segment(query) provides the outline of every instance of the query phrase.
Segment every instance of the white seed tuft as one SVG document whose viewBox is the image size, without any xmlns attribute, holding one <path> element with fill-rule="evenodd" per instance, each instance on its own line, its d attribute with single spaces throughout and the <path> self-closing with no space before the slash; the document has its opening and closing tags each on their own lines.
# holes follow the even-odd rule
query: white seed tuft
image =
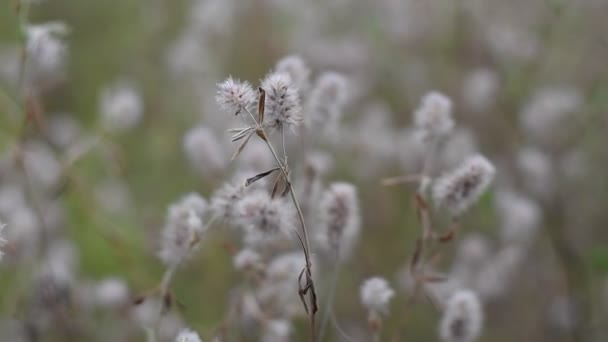
<svg viewBox="0 0 608 342">
<path fill-rule="evenodd" d="M 381 313 L 388 313 L 388 306 L 390 301 L 395 294 L 394 290 L 390 286 L 388 282 L 384 278 L 378 277 L 374 277 L 366 280 L 362 285 L 360 291 L 361 302 L 370 312 Z"/>
<path fill-rule="evenodd" d="M 486 158 L 481 155 L 477 155 L 467 159 L 458 167 L 449 173 L 442 176 L 436 180 L 433 186 L 433 196 L 437 207 L 442 207 L 446 209 L 454 216 L 460 215 L 473 205 L 486 190 L 492 182 L 495 175 L 495 168 Z"/>
<path fill-rule="evenodd" d="M 221 109 L 230 114 L 237 115 L 252 109 L 257 100 L 257 96 L 251 85 L 248 82 L 236 80 L 230 77 L 223 82 L 218 84 L 218 91 L 215 99 Z"/>
<path fill-rule="evenodd" d="M 262 82 L 261 86 L 266 92 L 265 112 L 264 125 L 269 128 L 278 130 L 282 129 L 286 129 L 294 131 L 297 126 L 301 123 L 301 106 L 297 88 L 294 84 L 290 76 L 286 73 L 277 73 L 270 73 Z"/>
<path fill-rule="evenodd" d="M 443 342 L 473 342 L 480 336 L 483 322 L 483 314 L 480 302 L 476 294 L 469 290 L 459 290 L 451 296 L 447 304 L 440 326 L 440 337 Z"/>
<path fill-rule="evenodd" d="M 452 118 L 452 101 L 446 96 L 438 92 L 434 91 L 424 96 L 418 109 L 415 111 L 414 116 L 415 126 L 424 132 L 426 136 L 433 137 L 437 137 L 444 136 L 450 132 L 454 126 L 454 122 Z"/>
<path fill-rule="evenodd" d="M 184 329 L 178 334 L 175 340 L 175 342 L 202 342 L 201 338 L 199 336 L 195 331 L 188 329 Z"/>
</svg>

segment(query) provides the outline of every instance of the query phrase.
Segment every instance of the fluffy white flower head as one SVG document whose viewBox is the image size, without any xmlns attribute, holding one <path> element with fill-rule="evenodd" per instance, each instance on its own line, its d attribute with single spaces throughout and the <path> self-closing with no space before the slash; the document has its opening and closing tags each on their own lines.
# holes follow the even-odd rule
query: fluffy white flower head
<svg viewBox="0 0 608 342">
<path fill-rule="evenodd" d="M 302 122 L 300 100 L 297 87 L 294 84 L 289 74 L 281 72 L 276 72 L 268 75 L 262 82 L 261 86 L 266 93 L 265 112 L 264 125 L 269 128 L 274 129 L 288 129 L 293 131 Z"/>
<path fill-rule="evenodd" d="M 102 121 L 106 129 L 119 132 L 126 131 L 136 126 L 140 121 L 143 115 L 144 106 L 138 89 L 133 85 L 126 81 L 119 81 L 104 89 L 101 95 L 100 104 L 100 110 L 102 117 Z"/>
<path fill-rule="evenodd" d="M 360 231 L 360 219 L 359 206 L 356 189 L 352 184 L 339 182 L 333 184 L 326 190 L 321 199 L 319 207 L 319 238 L 322 245 L 334 252 L 338 252 L 339 258 L 345 258 L 350 255 Z"/>
<path fill-rule="evenodd" d="M 453 294 L 447 304 L 440 326 L 440 337 L 443 342 L 473 342 L 478 338 L 482 330 L 483 318 L 482 308 L 479 300 L 477 296 L 474 292 L 467 290 L 460 290 Z"/>
<path fill-rule="evenodd" d="M 437 207 L 442 207 L 446 209 L 454 216 L 460 215 L 476 202 L 489 186 L 493 180 L 495 173 L 495 167 L 486 158 L 481 155 L 476 155 L 467 159 L 458 167 L 454 170 L 442 176 L 436 180 L 433 186 L 433 196 Z"/>
<path fill-rule="evenodd" d="M 226 112 L 235 115 L 237 115 L 252 109 L 257 100 L 257 96 L 251 85 L 248 82 L 236 80 L 230 77 L 223 82 L 218 84 L 218 91 L 215 99 L 220 108 Z"/>
<path fill-rule="evenodd" d="M 202 341 L 198 334 L 194 331 L 189 329 L 183 329 L 177 336 L 175 340 L 175 342 L 202 342 Z"/>
<path fill-rule="evenodd" d="M 362 285 L 360 290 L 361 302 L 369 311 L 380 313 L 384 313 L 388 312 L 388 306 L 390 301 L 395 294 L 394 290 L 390 286 L 388 282 L 384 278 L 378 277 L 374 277 L 366 280 Z"/>
<path fill-rule="evenodd" d="M 423 131 L 428 136 L 444 136 L 452 130 L 454 126 L 454 122 L 452 116 L 452 101 L 446 96 L 434 90 L 423 97 L 420 107 L 415 111 L 414 116 L 415 126 Z"/>
</svg>

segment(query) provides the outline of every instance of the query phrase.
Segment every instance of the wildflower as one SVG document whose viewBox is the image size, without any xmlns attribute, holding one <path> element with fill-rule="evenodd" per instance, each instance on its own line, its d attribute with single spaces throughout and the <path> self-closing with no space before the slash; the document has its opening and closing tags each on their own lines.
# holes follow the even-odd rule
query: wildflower
<svg viewBox="0 0 608 342">
<path fill-rule="evenodd" d="M 45 143 L 37 141 L 29 141 L 23 145 L 23 162 L 26 172 L 25 176 L 34 184 L 45 190 L 50 190 L 58 186 L 62 176 L 62 166 L 60 162 L 56 157 L 53 149 Z"/>
<path fill-rule="evenodd" d="M 267 193 L 262 191 L 256 191 L 245 196 L 238 204 L 238 216 L 240 225 L 246 228 L 250 227 L 254 231 L 262 236 L 271 236 L 280 233 L 287 233 L 293 226 L 293 212 L 290 207 L 281 199 L 271 199 Z"/>
<path fill-rule="evenodd" d="M 435 137 L 444 136 L 452 130 L 454 126 L 454 122 L 452 118 L 452 101 L 446 96 L 438 92 L 434 91 L 424 96 L 420 107 L 415 111 L 414 116 L 415 126 L 424 132 L 426 136 Z"/>
<path fill-rule="evenodd" d="M 95 298 L 98 304 L 105 307 L 117 307 L 127 302 L 129 298 L 129 290 L 127 284 L 122 279 L 114 278 L 108 278 L 101 281 L 100 283 L 96 285 L 95 292 Z"/>
<path fill-rule="evenodd" d="M 175 340 L 175 342 L 202 342 L 202 341 L 198 334 L 194 331 L 189 329 L 185 329 L 180 332 L 179 333 Z"/>
<path fill-rule="evenodd" d="M 291 78 L 287 73 L 277 73 L 270 73 L 262 82 L 261 86 L 266 92 L 265 112 L 264 125 L 269 128 L 274 129 L 282 129 L 287 128 L 293 131 L 301 123 L 301 106 L 298 91 Z"/>
<path fill-rule="evenodd" d="M 264 342 L 284 342 L 291 341 L 290 337 L 292 330 L 292 325 L 288 320 L 284 319 L 275 319 L 269 321 L 265 324 L 264 331 L 261 341 Z"/>
<path fill-rule="evenodd" d="M 340 258 L 344 258 L 349 255 L 359 234 L 360 228 L 360 220 L 359 205 L 357 197 L 356 189 L 352 184 L 339 182 L 333 184 L 326 190 L 321 199 L 319 207 L 320 212 L 319 225 L 319 232 L 322 243 Z"/>
<path fill-rule="evenodd" d="M 226 165 L 225 150 L 224 145 L 221 144 L 212 130 L 204 126 L 199 126 L 188 131 L 184 137 L 183 142 L 183 147 L 191 166 L 202 175 L 205 175 L 223 170 Z"/>
<path fill-rule="evenodd" d="M 207 203 L 205 199 L 196 194 L 189 194 L 176 203 L 170 206 L 162 236 L 160 256 L 165 263 L 170 266 L 174 266 L 180 263 L 188 254 L 191 250 L 197 246 L 206 228 L 203 224 L 203 219 L 207 209 Z"/>
<path fill-rule="evenodd" d="M 555 190 L 555 174 L 553 162 L 545 152 L 535 147 L 523 147 L 518 153 L 516 157 L 515 163 L 518 169 L 521 173 L 523 182 L 527 190 L 529 190 L 531 194 L 538 198 L 548 198 Z"/>
<path fill-rule="evenodd" d="M 35 70 L 43 73 L 56 72 L 63 68 L 67 52 L 67 48 L 60 38 L 68 34 L 69 30 L 67 26 L 62 22 L 47 22 L 47 23 L 35 25 L 30 25 L 26 27 L 26 36 L 27 40 L 26 45 L 27 56 Z"/>
<path fill-rule="evenodd" d="M 214 192 L 211 199 L 211 205 L 210 205 L 213 215 L 228 221 L 232 221 L 238 219 L 237 210 L 237 204 L 245 197 L 248 188 L 245 187 L 245 180 L 240 181 L 227 182 Z"/>
<path fill-rule="evenodd" d="M 240 271 L 248 269 L 254 268 L 261 263 L 261 256 L 254 250 L 249 248 L 245 248 L 235 255 L 233 259 L 233 263 L 235 268 Z"/>
<path fill-rule="evenodd" d="M 298 88 L 298 90 L 301 97 L 309 88 L 309 84 L 310 70 L 302 58 L 296 55 L 291 55 L 284 58 L 277 62 L 275 69 L 276 72 L 288 74 L 293 81 L 294 85 Z"/>
<path fill-rule="evenodd" d="M 136 126 L 142 118 L 144 107 L 139 91 L 134 85 L 127 81 L 122 80 L 108 86 L 102 91 L 100 99 L 100 110 L 102 118 L 102 122 L 105 128 L 111 131 L 122 132 L 129 130 Z"/>
<path fill-rule="evenodd" d="M 541 218 L 541 210 L 538 204 L 531 199 L 511 191 L 507 190 L 499 191 L 496 197 L 496 204 L 501 224 L 501 237 L 503 241 L 509 243 L 526 244 L 530 242 L 538 230 Z"/>
<path fill-rule="evenodd" d="M 481 68 L 471 71 L 465 78 L 463 86 L 463 94 L 462 94 L 464 102 L 472 109 L 478 112 L 482 111 L 492 104 L 496 97 L 499 86 L 499 80 L 497 74 L 489 69 Z"/>
<path fill-rule="evenodd" d="M 4 230 L 6 226 L 6 224 L 0 223 L 0 261 L 1 261 L 4 254 L 4 251 L 2 250 L 6 245 L 8 242 L 5 237 L 4 234 Z"/>
<path fill-rule="evenodd" d="M 529 102 L 523 109 L 519 117 L 521 125 L 529 137 L 536 143 L 552 146 L 559 142 L 565 137 L 572 135 L 574 124 L 576 120 L 575 114 L 580 111 L 583 103 L 583 96 L 579 90 L 573 87 L 565 86 L 547 86 L 536 91 Z"/>
<path fill-rule="evenodd" d="M 256 93 L 248 82 L 241 82 L 230 77 L 223 82 L 218 84 L 218 91 L 215 99 L 221 109 L 230 114 L 237 115 L 252 109 L 257 99 Z"/>
<path fill-rule="evenodd" d="M 440 326 L 440 337 L 443 342 L 473 342 L 478 338 L 481 332 L 483 320 L 483 315 L 481 305 L 477 296 L 474 292 L 467 290 L 460 290 L 452 295 L 447 304 Z"/>
<path fill-rule="evenodd" d="M 395 294 L 394 290 L 390 286 L 388 282 L 384 279 L 379 277 L 373 277 L 366 280 L 362 285 L 360 291 L 361 303 L 371 312 L 380 313 L 384 313 L 388 312 L 388 306 L 390 301 Z"/>
<path fill-rule="evenodd" d="M 433 186 L 433 196 L 437 207 L 443 207 L 449 211 L 452 215 L 456 216 L 461 214 L 474 204 L 485 191 L 491 183 L 495 174 L 495 168 L 486 158 L 480 155 L 476 155 L 467 159 L 458 167 L 449 173 L 438 178 Z"/>
<path fill-rule="evenodd" d="M 310 96 L 306 104 L 306 114 L 305 118 L 307 127 L 315 131 L 320 131 L 325 133 L 329 133 L 336 129 L 343 112 L 344 107 L 347 101 L 348 92 L 346 79 L 343 75 L 333 72 L 326 72 L 319 77 L 311 91 Z"/>
</svg>

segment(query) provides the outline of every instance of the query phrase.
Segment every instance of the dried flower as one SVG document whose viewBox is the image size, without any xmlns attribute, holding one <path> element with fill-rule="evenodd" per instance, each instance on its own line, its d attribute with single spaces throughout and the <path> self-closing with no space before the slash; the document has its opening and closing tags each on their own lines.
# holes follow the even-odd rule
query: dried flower
<svg viewBox="0 0 608 342">
<path fill-rule="evenodd" d="M 240 271 L 248 269 L 254 268 L 261 263 L 261 256 L 257 252 L 250 248 L 245 248 L 235 255 L 233 259 L 233 263 L 235 268 Z"/>
<path fill-rule="evenodd" d="M 483 315 L 481 305 L 477 296 L 474 292 L 467 290 L 460 290 L 453 294 L 447 304 L 440 326 L 440 337 L 443 342 L 473 342 L 478 338 L 481 332 L 483 321 Z"/>
<path fill-rule="evenodd" d="M 292 55 L 283 58 L 277 62 L 275 69 L 276 72 L 288 74 L 293 81 L 294 85 L 298 88 L 299 93 L 301 97 L 309 88 L 309 84 L 310 70 L 302 58 L 296 55 Z"/>
<path fill-rule="evenodd" d="M 206 228 L 203 223 L 203 220 L 207 210 L 207 204 L 206 200 L 197 194 L 192 193 L 186 196 L 176 203 L 170 206 L 162 235 L 160 257 L 169 266 L 173 266 L 177 265 L 186 258 L 190 251 L 197 246 Z"/>
<path fill-rule="evenodd" d="M 388 306 L 391 299 L 395 294 L 394 290 L 390 286 L 388 282 L 384 278 L 378 277 L 373 277 L 366 280 L 362 285 L 360 291 L 361 302 L 369 311 L 379 313 L 388 313 Z"/>
<path fill-rule="evenodd" d="M 463 100 L 469 107 L 475 111 L 480 112 L 488 108 L 495 100 L 499 86 L 499 80 L 497 74 L 489 69 L 481 68 L 471 71 L 465 78 L 463 86 Z"/>
<path fill-rule="evenodd" d="M 225 150 L 225 146 L 221 144 L 212 130 L 204 126 L 198 126 L 188 131 L 184 137 L 183 142 L 183 147 L 191 166 L 202 176 L 219 172 L 225 168 L 227 163 Z"/>
<path fill-rule="evenodd" d="M 356 189 L 352 184 L 339 182 L 333 184 L 326 190 L 321 199 L 319 207 L 319 236 L 321 242 L 341 259 L 346 258 L 351 254 L 352 250 L 360 231 L 360 219 L 359 206 Z"/>
<path fill-rule="evenodd" d="M 232 182 L 227 182 L 214 192 L 211 199 L 211 210 L 213 215 L 228 221 L 232 221 L 237 219 L 237 204 L 244 198 L 247 193 L 247 187 L 245 187 L 245 181 L 240 179 Z"/>
<path fill-rule="evenodd" d="M 263 335 L 261 339 L 262 342 L 285 342 L 292 341 L 290 337 L 292 330 L 292 323 L 285 319 L 275 319 L 267 322 L 264 327 L 264 331 Z"/>
<path fill-rule="evenodd" d="M 311 91 L 310 96 L 306 104 L 306 114 L 305 118 L 307 127 L 316 132 L 331 133 L 336 129 L 343 113 L 344 105 L 346 104 L 348 92 L 347 87 L 347 80 L 343 75 L 333 72 L 326 72 L 319 77 Z"/>
<path fill-rule="evenodd" d="M 414 119 L 416 127 L 423 131 L 427 136 L 434 137 L 444 136 L 452 130 L 454 126 L 454 122 L 452 118 L 452 101 L 446 96 L 438 92 L 434 91 L 424 96 L 419 108 L 414 112 Z"/>
<path fill-rule="evenodd" d="M 202 341 L 198 334 L 194 331 L 189 329 L 185 329 L 181 331 L 180 331 L 178 335 L 175 340 L 175 342 L 202 342 Z"/>
<path fill-rule="evenodd" d="M 453 215 L 460 215 L 476 202 L 485 191 L 491 183 L 495 174 L 495 168 L 486 158 L 481 155 L 477 155 L 467 159 L 458 167 L 449 173 L 438 178 L 433 186 L 433 196 L 437 207 L 442 207 L 446 209 Z"/>
<path fill-rule="evenodd" d="M 267 192 L 257 191 L 246 195 L 238 204 L 237 210 L 240 225 L 246 228 L 250 228 L 255 232 L 263 236 L 271 236 L 280 233 L 288 233 L 293 227 L 293 210 L 281 198 L 271 199 Z"/>
<path fill-rule="evenodd" d="M 63 68 L 67 52 L 67 48 L 60 38 L 68 34 L 69 28 L 62 22 L 46 22 L 48 23 L 27 26 L 26 31 L 26 35 L 27 39 L 26 48 L 29 60 L 36 71 L 46 73 L 51 73 L 59 71 Z"/>
<path fill-rule="evenodd" d="M 112 131 L 122 132 L 132 129 L 140 122 L 143 115 L 144 106 L 143 101 L 137 88 L 130 81 L 120 80 L 108 86 L 102 91 L 100 101 L 100 110 L 102 118 L 102 122 L 105 128 Z"/>
<path fill-rule="evenodd" d="M 504 190 L 497 193 L 496 200 L 496 205 L 501 223 L 501 229 L 500 231 L 503 242 L 508 243 L 521 244 L 525 245 L 533 241 L 534 236 L 538 230 L 541 219 L 541 210 L 538 204 L 531 199 L 528 198 L 509 190 Z"/>
<path fill-rule="evenodd" d="M 221 109 L 228 113 L 235 115 L 241 114 L 243 111 L 251 110 L 257 100 L 257 96 L 251 85 L 245 81 L 236 80 L 230 77 L 223 82 L 218 84 L 218 91 L 216 97 L 216 101 Z"/>
<path fill-rule="evenodd" d="M 261 87 L 265 90 L 266 94 L 265 112 L 264 125 L 269 128 L 274 129 L 289 129 L 294 131 L 301 121 L 301 109 L 300 100 L 297 89 L 289 75 L 285 73 L 275 73 L 268 74 L 262 82 Z"/>
</svg>

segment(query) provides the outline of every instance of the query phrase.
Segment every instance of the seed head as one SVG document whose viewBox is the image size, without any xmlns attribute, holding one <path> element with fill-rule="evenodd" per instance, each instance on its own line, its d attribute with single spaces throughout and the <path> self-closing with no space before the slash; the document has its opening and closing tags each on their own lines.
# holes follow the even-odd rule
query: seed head
<svg viewBox="0 0 608 342">
<path fill-rule="evenodd" d="M 421 104 L 414 114 L 414 119 L 416 127 L 423 131 L 428 137 L 435 137 L 444 136 L 452 130 L 454 126 L 454 122 L 452 118 L 452 101 L 446 96 L 438 92 L 434 91 L 424 96 Z"/>
<path fill-rule="evenodd" d="M 360 219 L 359 206 L 356 189 L 352 184 L 339 182 L 333 184 L 326 190 L 321 199 L 319 210 L 319 236 L 322 244 L 333 252 L 338 253 L 338 258 L 346 258 L 351 254 L 352 250 L 360 231 Z"/>
<path fill-rule="evenodd" d="M 474 204 L 490 185 L 495 175 L 495 168 L 486 158 L 480 155 L 476 155 L 464 161 L 459 167 L 447 174 L 442 176 L 436 180 L 433 189 L 433 196 L 437 207 L 442 207 L 448 210 L 452 215 L 456 216 L 461 214 Z"/>
<path fill-rule="evenodd" d="M 189 329 L 184 329 L 178 334 L 175 340 L 175 342 L 202 342 L 202 341 L 198 334 L 194 331 Z"/>
<path fill-rule="evenodd" d="M 394 290 L 390 286 L 388 282 L 384 278 L 378 277 L 368 278 L 362 285 L 360 290 L 361 302 L 369 311 L 379 313 L 388 313 L 388 306 L 390 301 L 395 294 Z"/>
<path fill-rule="evenodd" d="M 237 115 L 248 110 L 251 110 L 255 103 L 256 103 L 257 97 L 256 93 L 248 82 L 236 80 L 230 77 L 223 82 L 218 84 L 218 91 L 215 99 L 221 109 L 230 114 Z"/>
<path fill-rule="evenodd" d="M 467 290 L 460 290 L 453 294 L 449 300 L 440 325 L 440 337 L 443 342 L 473 342 L 478 338 L 481 332 L 483 321 L 483 315 L 481 305 L 477 296 L 474 292 Z"/>
<path fill-rule="evenodd" d="M 168 212 L 164 229 L 162 235 L 160 257 L 168 266 L 175 266 L 188 256 L 189 252 L 198 245 L 203 234 L 206 228 L 203 223 L 203 220 L 207 210 L 207 204 L 206 200 L 197 194 L 192 193 L 186 196 L 176 203 L 170 206 Z"/>
<path fill-rule="evenodd" d="M 343 110 L 347 100 L 348 91 L 347 86 L 348 82 L 343 75 L 333 72 L 326 72 L 319 77 L 311 91 L 310 96 L 306 104 L 306 114 L 305 118 L 307 127 L 312 130 L 326 133 L 330 133 L 336 129 L 343 113 Z"/>
<path fill-rule="evenodd" d="M 308 89 L 309 85 L 310 70 L 302 58 L 296 55 L 291 55 L 284 58 L 277 62 L 275 69 L 276 72 L 288 74 L 293 81 L 294 85 L 298 88 L 298 90 L 301 97 Z"/>
<path fill-rule="evenodd" d="M 237 210 L 238 214 L 238 218 L 240 225 L 247 229 L 251 228 L 254 232 L 258 233 L 262 236 L 271 236 L 280 233 L 288 233 L 293 226 L 293 212 L 283 199 L 271 199 L 269 195 L 263 191 L 256 191 L 245 196 L 238 204 Z"/>
<path fill-rule="evenodd" d="M 269 128 L 274 129 L 289 129 L 293 131 L 301 122 L 301 106 L 297 88 L 294 84 L 291 78 L 287 73 L 276 72 L 268 75 L 262 82 L 261 87 L 265 90 L 266 94 L 265 112 L 264 125 Z"/>
<path fill-rule="evenodd" d="M 143 115 L 144 105 L 138 90 L 134 85 L 127 81 L 122 80 L 108 86 L 102 91 L 99 105 L 102 118 L 102 122 L 106 129 L 117 132 L 123 132 L 131 129 L 139 123 Z"/>
</svg>

